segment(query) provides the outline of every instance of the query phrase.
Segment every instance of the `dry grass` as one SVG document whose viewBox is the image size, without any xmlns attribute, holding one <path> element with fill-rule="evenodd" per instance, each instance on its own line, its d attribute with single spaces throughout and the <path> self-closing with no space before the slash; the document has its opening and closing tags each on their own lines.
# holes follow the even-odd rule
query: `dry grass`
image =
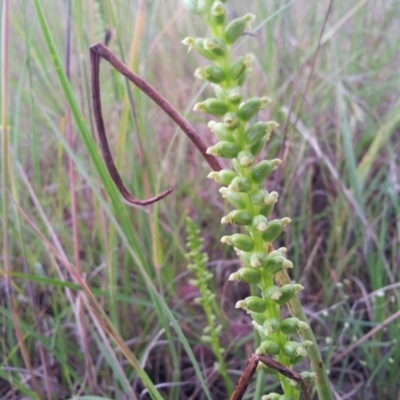
<svg viewBox="0 0 400 400">
<path fill-rule="evenodd" d="M 103 64 L 101 70 L 103 105 L 109 139 L 124 181 L 140 199 L 173 185 L 175 190 L 162 204 L 144 209 L 126 209 L 100 165 L 97 147 L 87 134 L 93 130 L 90 108 L 88 46 L 102 39 L 105 27 L 115 32 L 109 47 L 174 104 L 189 120 L 209 144 L 213 140 L 203 118 L 190 110 L 196 100 L 209 90 L 193 79 L 193 71 L 203 61 L 179 43 L 186 36 L 204 35 L 201 21 L 182 10 L 178 0 L 150 1 L 71 2 L 71 93 L 60 85 L 34 4 L 41 4 L 63 67 L 68 9 L 63 2 L 13 0 L 2 24 L 2 53 L 9 56 L 8 72 L 3 61 L 2 105 L 8 92 L 9 106 L 2 110 L 2 122 L 8 115 L 9 163 L 0 185 L 3 196 L 0 218 L 3 222 L 2 241 L 8 251 L 3 253 L 0 307 L 1 348 L 4 355 L 0 369 L 0 398 L 5 399 L 66 399 L 94 395 L 115 399 L 146 399 L 143 374 L 147 374 L 166 399 L 207 399 L 225 398 L 223 382 L 214 374 L 212 354 L 199 340 L 205 318 L 192 302 L 193 292 L 186 269 L 184 220 L 190 214 L 201 228 L 220 300 L 230 376 L 236 380 L 254 346 L 249 319 L 233 310 L 234 300 L 243 296 L 244 287 L 228 284 L 225 279 L 237 266 L 234 256 L 218 243 L 225 230 L 218 224 L 225 208 L 214 184 L 205 178 L 209 169 L 187 140 L 155 105 Z M 228 3 L 232 17 L 249 11 L 256 13 L 258 26 L 237 45 L 236 54 L 252 51 L 258 58 L 247 89 L 251 95 L 269 94 L 275 104 L 259 117 L 277 119 L 282 127 L 268 148 L 268 158 L 280 154 L 285 164 L 267 185 L 281 193 L 277 214 L 294 219 L 283 240 L 294 263 L 293 277 L 306 287 L 303 300 L 331 372 L 331 380 L 340 399 L 397 399 L 399 390 L 397 366 L 400 362 L 400 348 L 397 344 L 399 323 L 400 143 L 399 61 L 400 9 L 398 1 L 334 1 L 320 42 L 319 37 L 330 1 L 305 0 L 245 2 L 233 0 Z M 68 139 L 68 115 L 73 98 L 84 118 L 73 115 Z M 250 387 L 246 398 L 253 398 L 262 381 Z M 4 20 L 11 25 L 6 34 Z M 104 3 L 104 13 L 96 7 Z M 85 282 L 88 290 L 78 288 Z"/>
</svg>

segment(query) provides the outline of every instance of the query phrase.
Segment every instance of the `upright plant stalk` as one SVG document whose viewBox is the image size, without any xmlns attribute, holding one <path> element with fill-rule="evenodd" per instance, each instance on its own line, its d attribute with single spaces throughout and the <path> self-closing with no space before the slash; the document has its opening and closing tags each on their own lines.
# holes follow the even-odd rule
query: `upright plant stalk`
<svg viewBox="0 0 400 400">
<path fill-rule="evenodd" d="M 207 322 L 207 326 L 203 329 L 203 333 L 201 340 L 205 343 L 209 344 L 214 354 L 216 361 L 214 366 L 217 372 L 221 375 L 228 393 L 232 393 L 233 387 L 232 382 L 228 376 L 226 363 L 223 357 L 224 351 L 220 343 L 219 336 L 222 330 L 222 325 L 216 323 L 218 319 L 214 313 L 215 295 L 209 288 L 209 283 L 214 275 L 208 271 L 206 265 L 208 258 L 207 254 L 201 252 L 203 241 L 199 235 L 199 231 L 192 220 L 188 217 L 187 222 L 187 246 L 190 251 L 186 254 L 190 263 L 187 268 L 191 270 L 196 274 L 196 279 L 191 279 L 191 284 L 198 288 L 200 295 L 194 301 L 203 307 Z"/>
<path fill-rule="evenodd" d="M 1 31 L 0 56 L 1 84 L 0 103 L 0 125 L 1 147 L 1 175 L 0 184 L 2 192 L 2 239 L 3 243 L 2 250 L 2 257 L 4 266 L 5 278 L 6 292 L 11 312 L 18 345 L 21 351 L 22 358 L 29 373 L 33 387 L 37 395 L 35 399 L 41 397 L 42 393 L 40 386 L 35 374 L 30 357 L 20 325 L 15 294 L 13 288 L 11 276 L 10 231 L 10 221 L 9 217 L 10 207 L 10 194 L 12 191 L 12 186 L 10 180 L 11 175 L 10 162 L 9 130 L 8 121 L 8 95 L 9 97 L 8 71 L 9 39 L 10 39 L 9 24 L 10 17 L 9 13 L 10 7 L 10 2 L 6 0 L 2 3 L 0 26 Z"/>
<path fill-rule="evenodd" d="M 257 161 L 257 157 L 269 139 L 273 130 L 279 125 L 275 122 L 253 121 L 260 110 L 272 101 L 267 97 L 243 99 L 241 89 L 252 66 L 253 57 L 250 53 L 231 61 L 231 48 L 256 17 L 249 13 L 226 24 L 225 0 L 181 0 L 189 10 L 203 17 L 209 29 L 210 36 L 206 38 L 187 37 L 182 43 L 195 50 L 212 63 L 195 71 L 195 77 L 211 83 L 216 96 L 196 104 L 194 110 L 220 117 L 220 121 L 209 121 L 208 126 L 220 141 L 207 149 L 207 153 L 217 157 L 231 159 L 233 168 L 210 172 L 209 177 L 221 184 L 220 193 L 235 209 L 221 219 L 221 223 L 239 225 L 245 228 L 246 233 L 224 236 L 220 241 L 234 247 L 244 266 L 230 276 L 230 281 L 241 281 L 251 284 L 257 284 L 261 292 L 259 296 L 250 296 L 238 302 L 235 307 L 244 309 L 252 316 L 254 326 L 261 338 L 261 344 L 256 350 L 256 356 L 272 356 L 283 366 L 291 368 L 302 360 L 307 354 L 311 357 L 312 373 L 305 371 L 301 375 L 308 380 L 315 378 L 320 400 L 333 399 L 329 384 L 315 339 L 298 302 L 297 294 L 303 287 L 288 280 L 283 281 L 288 269 L 294 266 L 286 257 L 286 248 L 275 249 L 272 243 L 290 222 L 290 218 L 270 220 L 270 216 L 278 199 L 278 192 L 264 190 L 264 182 L 282 161 L 278 159 Z M 268 393 L 261 400 L 298 400 L 300 396 L 300 384 L 269 367 L 259 365 L 259 369 L 263 369 L 278 378 L 284 394 Z M 281 308 L 288 304 L 293 317 L 281 319 Z M 307 339 L 295 342 L 295 336 Z"/>
</svg>

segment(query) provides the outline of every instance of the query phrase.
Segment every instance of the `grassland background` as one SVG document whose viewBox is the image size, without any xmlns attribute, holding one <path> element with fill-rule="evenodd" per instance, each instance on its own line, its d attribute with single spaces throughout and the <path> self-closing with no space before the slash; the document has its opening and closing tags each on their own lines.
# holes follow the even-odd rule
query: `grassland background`
<svg viewBox="0 0 400 400">
<path fill-rule="evenodd" d="M 185 218 L 189 214 L 201 229 L 217 296 L 230 375 L 235 382 L 255 346 L 249 318 L 233 306 L 249 292 L 246 285 L 227 283 L 228 275 L 239 267 L 234 254 L 219 243 L 220 237 L 233 229 L 221 227 L 219 221 L 228 208 L 219 195 L 217 186 L 206 178 L 209 168 L 188 140 L 152 102 L 102 62 L 101 73 L 103 109 L 112 150 L 125 183 L 138 198 L 147 198 L 170 186 L 174 192 L 155 206 L 129 209 L 122 202 L 101 162 L 91 113 L 90 96 L 89 45 L 102 40 L 106 29 L 114 31 L 109 48 L 167 98 L 195 127 L 209 145 L 214 140 L 206 125 L 207 117 L 191 112 L 194 103 L 212 92 L 193 77 L 194 69 L 205 62 L 180 44 L 185 36 L 205 36 L 202 20 L 184 11 L 178 0 L 122 0 L 88 1 L 12 0 L 2 24 L 2 129 L 1 194 L 2 248 L 0 288 L 0 399 L 65 399 L 94 395 L 112 399 L 148 399 L 145 372 L 167 399 L 224 399 L 222 380 L 213 372 L 213 356 L 200 339 L 205 320 L 200 308 L 194 304 L 195 290 L 190 284 L 185 257 Z M 285 245 L 295 266 L 292 276 L 306 287 L 301 298 L 317 335 L 336 392 L 341 399 L 397 399 L 399 395 L 398 366 L 400 362 L 399 330 L 400 216 L 400 74 L 400 1 L 333 0 L 322 36 L 329 0 L 232 0 L 227 3 L 231 18 L 252 11 L 257 17 L 252 34 L 245 35 L 234 49 L 235 55 L 253 52 L 257 58 L 246 88 L 249 96 L 268 95 L 275 101 L 259 119 L 275 119 L 282 125 L 268 147 L 268 158 L 280 156 L 285 163 L 266 185 L 281 194 L 275 215 L 294 220 L 279 244 Z M 258 378 L 248 389 L 246 399 L 255 399 L 274 384 L 267 378 Z M 62 73 L 67 63 L 70 70 L 70 87 Z M 65 51 L 70 33 L 70 62 L 66 62 Z M 50 54 L 51 43 L 58 52 Z M 45 20 L 37 17 L 41 9 Z"/>
</svg>

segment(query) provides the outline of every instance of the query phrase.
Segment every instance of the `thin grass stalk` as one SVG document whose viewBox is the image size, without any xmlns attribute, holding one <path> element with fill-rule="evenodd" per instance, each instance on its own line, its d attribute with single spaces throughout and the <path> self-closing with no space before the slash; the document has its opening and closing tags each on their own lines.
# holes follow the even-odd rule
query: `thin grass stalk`
<svg viewBox="0 0 400 400">
<path fill-rule="evenodd" d="M 96 201 L 93 206 L 97 208 L 94 212 L 100 214 L 100 229 L 104 254 L 107 276 L 107 290 L 109 294 L 109 302 L 110 317 L 112 322 L 115 326 L 120 327 L 120 317 L 118 307 L 118 303 L 116 299 L 117 293 L 117 281 L 118 277 L 117 258 L 114 249 L 116 241 L 116 233 L 112 224 L 108 224 L 104 210 Z M 90 4 L 90 15 L 95 17 L 90 19 L 91 23 L 90 26 L 90 42 L 98 41 L 98 36 L 105 36 L 109 26 L 111 27 L 106 18 L 105 4 L 104 0 L 93 0 Z M 125 127 L 119 129 L 116 163 L 119 168 L 120 150 L 120 144 L 126 142 L 122 138 L 126 138 Z M 91 111 L 90 98 L 90 90 L 89 86 L 90 78 L 88 77 L 85 68 L 85 82 L 86 84 L 89 104 L 88 107 Z M 102 193 L 102 198 L 107 196 L 101 188 L 101 179 L 98 179 L 98 191 Z M 92 117 L 90 120 L 90 130 L 95 131 Z M 125 105 L 123 105 L 121 121 L 125 121 L 124 115 L 125 111 Z M 86 52 L 86 48 L 84 48 L 82 42 L 82 52 Z M 126 114 L 129 114 L 127 109 Z"/>
<path fill-rule="evenodd" d="M 88 285 L 78 273 L 76 269 L 68 260 L 63 252 L 61 253 L 52 245 L 30 219 L 17 203 L 16 205 L 19 211 L 25 220 L 38 236 L 47 248 L 50 254 L 56 258 L 64 267 L 75 281 L 82 289 L 86 297 L 87 306 L 92 311 L 88 314 L 98 322 L 111 338 L 134 369 L 142 380 L 154 400 L 163 400 L 160 394 L 146 373 L 141 367 L 138 360 L 128 347 L 107 316 L 101 304 L 96 299 Z"/>
<path fill-rule="evenodd" d="M 125 59 L 121 39 L 121 35 L 118 34 L 118 29 L 119 25 L 116 18 L 113 3 L 109 0 L 103 0 L 106 1 L 107 12 L 109 20 L 110 25 L 117 33 L 116 37 L 116 41 L 118 48 L 119 54 L 122 61 L 125 62 Z M 135 104 L 133 94 L 129 83 L 126 79 L 124 83 L 126 90 L 127 96 L 136 127 L 139 132 L 139 124 L 135 108 Z M 144 148 L 140 134 L 137 135 L 138 141 L 138 150 L 140 162 L 149 165 L 144 159 L 145 155 Z M 142 11 L 139 7 L 139 14 L 138 19 L 142 18 L 141 11 Z"/>
<path fill-rule="evenodd" d="M 73 238 L 74 260 L 78 273 L 82 274 L 81 263 L 79 252 L 79 233 L 77 213 L 76 181 L 74 164 L 70 156 L 68 159 L 69 187 L 71 202 L 72 230 Z M 67 4 L 67 24 L 65 46 L 65 69 L 66 75 L 69 81 L 71 80 L 71 0 L 69 0 Z M 65 129 L 67 142 L 71 148 L 74 148 L 72 128 L 71 117 L 71 111 L 67 102 L 65 106 L 66 124 Z"/>
<path fill-rule="evenodd" d="M 28 255 L 21 218 L 19 213 L 15 211 L 15 218 L 16 230 L 18 234 L 22 256 L 23 269 L 25 272 L 26 276 L 29 276 Z M 34 294 L 34 286 L 31 279 L 27 279 L 27 294 L 30 299 L 35 326 L 39 334 L 43 335 L 41 320 L 38 309 L 36 300 Z M 44 383 L 48 400 L 52 400 L 49 372 L 45 349 L 41 341 L 38 341 L 38 347 L 39 355 L 42 367 L 43 367 Z M 17 132 L 19 132 L 19 117 L 21 110 L 20 105 L 20 101 L 22 94 L 22 87 L 25 80 L 25 69 L 20 81 L 21 83 L 16 96 L 16 101 L 14 123 L 15 136 L 18 136 Z M 10 182 L 12 193 L 12 198 L 16 199 L 20 198 L 19 188 L 15 176 L 15 170 L 17 159 L 16 152 L 13 151 L 14 160 L 13 164 L 13 168 L 10 168 Z M 13 149 L 18 149 L 18 142 L 16 137 L 13 143 Z M 29 105 L 32 106 L 32 101 Z"/>
<path fill-rule="evenodd" d="M 138 400 L 134 392 L 135 388 L 132 384 L 129 379 L 124 372 L 122 364 L 120 360 L 119 354 L 116 354 L 103 328 L 99 321 L 93 313 L 93 311 L 89 307 L 88 311 L 91 318 L 100 338 L 105 349 L 104 348 L 103 352 L 107 352 L 107 357 L 112 360 L 111 368 L 112 367 L 116 373 L 117 377 L 116 379 L 119 381 L 124 391 L 129 395 L 129 399 Z M 98 346 L 101 350 L 101 345 L 99 340 Z M 116 395 L 118 392 L 118 388 L 115 388 Z M 96 340 L 96 334 L 95 337 Z"/>
<path fill-rule="evenodd" d="M 8 118 L 8 66 L 9 44 L 9 0 L 4 0 L 2 9 L 1 30 L 1 100 L 2 158 L 2 209 L 3 213 L 2 224 L 3 252 L 3 257 L 7 298 L 9 303 L 14 325 L 15 332 L 17 339 L 25 365 L 29 372 L 33 387 L 39 399 L 43 396 L 32 366 L 29 353 L 26 347 L 19 323 L 18 313 L 11 276 L 12 267 L 11 266 L 10 249 L 9 232 L 11 228 L 10 225 L 9 212 L 10 208 L 9 197 L 12 192 L 12 187 L 10 181 L 11 174 L 10 161 L 9 133 Z"/>
<path fill-rule="evenodd" d="M 71 209 L 72 231 L 74 262 L 78 274 L 82 275 L 81 261 L 80 256 L 80 242 L 78 222 L 75 167 L 72 158 L 68 157 L 69 192 L 71 201 Z M 85 314 L 83 302 L 77 302 L 74 308 L 76 320 L 80 327 L 80 334 L 81 349 L 85 355 L 85 370 L 88 376 L 89 389 L 92 393 L 96 386 L 96 381 L 93 362 L 90 352 L 88 329 L 85 319 Z M 71 19 L 72 7 L 71 0 L 69 0 L 66 5 L 67 9 L 67 22 L 65 46 L 65 70 L 68 80 L 71 80 Z M 72 149 L 74 147 L 73 138 L 71 116 L 71 111 L 67 101 L 65 106 L 66 124 L 66 138 L 69 145 Z"/>
<path fill-rule="evenodd" d="M 391 284 L 392 284 L 396 281 L 388 261 L 379 244 L 379 241 L 366 216 L 360 208 L 352 192 L 344 183 L 339 172 L 325 153 L 324 153 L 317 140 L 306 127 L 300 119 L 297 123 L 296 128 L 299 132 L 308 142 L 315 152 L 318 159 L 322 160 L 329 172 L 332 178 L 338 185 L 343 194 L 344 197 L 351 205 L 355 214 L 359 219 L 361 221 L 367 238 L 370 238 L 372 242 L 377 247 L 382 262 L 385 268 L 385 271 Z M 295 116 L 289 114 L 289 110 L 284 106 L 281 110 L 291 120 L 292 124 L 295 120 Z M 343 219 L 337 223 L 337 226 L 342 226 L 349 217 L 345 214 L 341 213 Z M 399 298 L 399 296 L 396 292 L 396 297 Z"/>
<path fill-rule="evenodd" d="M 173 314 L 157 291 L 148 274 L 144 265 L 144 257 L 138 244 L 135 233 L 129 220 L 126 210 L 123 206 L 120 196 L 99 156 L 97 148 L 89 132 L 86 124 L 79 109 L 68 80 L 66 78 L 54 41 L 43 13 L 43 9 L 39 0 L 34 0 L 35 9 L 48 50 L 50 54 L 53 65 L 58 77 L 59 82 L 71 108 L 71 111 L 91 160 L 93 163 L 110 198 L 115 215 L 119 218 L 119 222 L 117 223 L 113 214 L 107 205 L 100 197 L 99 199 L 107 210 L 108 215 L 117 230 L 122 242 L 135 262 L 145 281 L 146 287 L 154 300 L 169 320 L 189 357 L 204 392 L 207 398 L 211 400 L 211 396 L 198 362 L 195 357 L 191 348 L 176 319 Z M 145 385 L 149 385 L 152 391 L 154 386 L 142 369 L 135 370 L 142 379 L 143 376 Z M 92 181 L 83 168 L 82 172 L 92 189 L 97 193 L 96 188 L 93 186 Z M 70 148 L 66 145 L 67 151 L 75 158 L 76 162 L 80 162 Z"/>
<path fill-rule="evenodd" d="M 28 33 L 28 24 L 27 11 L 28 7 L 27 4 L 27 0 L 24 0 L 23 4 L 24 28 L 26 48 L 26 63 L 28 71 L 28 77 L 30 90 L 29 91 L 29 101 L 30 111 L 29 115 L 30 119 L 30 126 L 32 141 L 32 161 L 34 172 L 35 187 L 37 191 L 40 187 L 41 179 L 41 174 L 39 156 L 39 145 L 38 141 L 39 135 L 37 131 L 35 121 L 37 116 L 36 111 L 34 97 L 33 85 L 32 72 L 32 59 L 29 50 L 31 43 L 31 38 Z"/>
<path fill-rule="evenodd" d="M 143 2 L 140 0 L 137 10 L 137 16 L 134 25 L 134 27 L 127 65 L 131 70 L 135 72 L 135 66 L 134 68 L 139 50 L 140 41 L 143 35 L 143 28 L 145 19 L 143 6 Z M 119 133 L 117 143 L 116 165 L 120 168 L 122 164 L 123 151 L 126 145 L 126 141 L 127 139 L 126 134 L 128 127 L 129 114 L 130 106 L 128 94 L 125 94 L 123 102 L 119 127 Z M 138 125 L 137 120 L 136 122 L 137 117 L 134 113 L 135 124 Z"/>
</svg>

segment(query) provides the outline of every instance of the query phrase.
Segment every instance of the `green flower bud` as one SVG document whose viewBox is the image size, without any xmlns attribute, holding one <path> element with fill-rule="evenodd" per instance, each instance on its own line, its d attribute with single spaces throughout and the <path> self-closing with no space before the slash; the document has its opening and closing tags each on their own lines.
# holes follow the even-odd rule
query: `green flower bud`
<svg viewBox="0 0 400 400">
<path fill-rule="evenodd" d="M 253 320 L 252 322 L 251 322 L 254 328 L 259 334 L 261 337 L 261 338 L 265 339 L 263 329 L 261 324 L 259 324 Z M 256 315 L 262 316 L 265 314 L 258 314 Z M 249 312 L 251 313 L 249 314 L 255 314 L 253 313 Z M 248 312 L 247 312 L 248 314 L 250 313 Z M 264 317 L 265 319 L 265 316 Z"/>
<path fill-rule="evenodd" d="M 262 189 L 256 191 L 251 193 L 250 198 L 251 201 L 253 205 L 260 205 L 264 203 L 264 199 L 268 192 Z"/>
<path fill-rule="evenodd" d="M 271 257 L 271 255 L 270 255 L 265 265 L 266 269 L 271 273 L 274 274 L 281 270 L 286 259 L 281 255 L 276 255 Z"/>
<path fill-rule="evenodd" d="M 318 377 L 317 373 L 306 371 L 302 372 L 300 374 L 304 380 L 305 380 L 307 384 L 310 384 L 312 381 L 317 379 Z"/>
<path fill-rule="evenodd" d="M 276 300 L 279 305 L 283 305 L 285 304 L 294 296 L 295 292 L 294 285 L 290 284 L 286 284 L 288 285 L 285 285 L 280 288 L 281 296 L 280 298 Z"/>
<path fill-rule="evenodd" d="M 262 150 L 264 147 L 266 142 L 266 138 L 265 137 L 256 142 L 252 145 L 251 145 L 250 149 L 251 153 L 255 156 L 259 155 Z"/>
<path fill-rule="evenodd" d="M 267 318 L 263 323 L 264 334 L 267 335 L 277 332 L 280 327 L 280 323 L 279 319 L 275 318 Z"/>
<path fill-rule="evenodd" d="M 247 73 L 252 71 L 253 63 L 254 58 L 252 54 L 248 54 L 246 55 L 238 58 L 231 66 L 229 72 L 229 74 L 232 80 L 238 80 L 242 78 L 242 76 L 246 77 Z M 239 84 L 239 86 L 243 86 L 241 85 Z"/>
<path fill-rule="evenodd" d="M 216 135 L 219 140 L 226 141 L 234 142 L 234 138 L 231 131 L 230 131 L 225 127 L 223 123 L 218 123 L 214 121 L 209 121 L 208 126 L 212 132 Z"/>
<path fill-rule="evenodd" d="M 284 218 L 280 220 L 274 220 L 270 222 L 269 222 L 267 230 L 263 232 L 263 239 L 267 242 L 271 242 L 277 238 L 281 233 L 284 227 L 285 227 L 292 221 L 288 218 Z"/>
<path fill-rule="evenodd" d="M 212 179 L 216 182 L 218 182 L 218 172 L 216 171 L 211 171 L 207 176 L 207 178 Z"/>
<path fill-rule="evenodd" d="M 280 248 L 274 251 L 276 251 L 280 253 L 284 256 L 286 256 L 287 252 L 287 248 L 286 247 L 282 247 Z M 272 254 L 272 253 L 273 252 L 269 253 Z"/>
<path fill-rule="evenodd" d="M 226 128 L 232 130 L 236 129 L 240 125 L 240 121 L 236 114 L 234 113 L 228 113 L 224 116 L 223 120 L 223 124 L 225 127 Z"/>
<path fill-rule="evenodd" d="M 253 217 L 252 222 L 252 227 L 253 227 L 260 232 L 264 232 L 267 229 L 268 225 L 268 220 L 265 216 L 261 215 L 256 215 L 258 216 Z"/>
<path fill-rule="evenodd" d="M 246 80 L 247 76 L 247 71 L 239 77 L 237 81 L 238 86 L 242 87 Z"/>
<path fill-rule="evenodd" d="M 262 161 L 255 166 L 252 171 L 251 176 L 254 182 L 259 183 L 261 183 L 265 181 L 265 180 L 271 173 L 273 171 L 280 165 L 281 161 L 282 160 L 276 159 L 272 160 L 266 160 Z"/>
<path fill-rule="evenodd" d="M 246 178 L 239 176 L 235 178 L 234 178 L 229 186 L 229 190 L 233 191 L 234 192 L 246 192 L 250 190 L 251 188 L 251 182 Z"/>
<path fill-rule="evenodd" d="M 286 249 L 283 247 L 277 250 L 274 250 L 269 253 L 269 257 L 281 256 L 285 256 L 286 254 L 287 253 L 280 250 L 281 249 Z"/>
<path fill-rule="evenodd" d="M 230 69 L 229 74 L 233 81 L 234 80 L 235 80 L 246 71 L 246 66 L 244 62 L 244 57 L 246 56 L 241 56 L 232 63 Z"/>
<path fill-rule="evenodd" d="M 278 200 L 279 194 L 276 192 L 274 191 L 268 194 L 264 197 L 264 203 L 267 205 L 275 204 Z"/>
<path fill-rule="evenodd" d="M 251 145 L 253 144 L 264 137 L 268 134 L 268 123 L 259 121 L 251 126 L 245 133 L 245 139 L 247 144 Z"/>
<path fill-rule="evenodd" d="M 190 285 L 194 286 L 198 286 L 199 284 L 199 280 L 194 279 L 190 279 L 189 281 Z"/>
<path fill-rule="evenodd" d="M 249 311 L 259 313 L 263 313 L 266 309 L 267 305 L 265 300 L 260 298 L 256 296 L 250 296 L 238 302 L 237 301 L 235 308 L 242 308 Z"/>
<path fill-rule="evenodd" d="M 215 98 L 210 98 L 202 102 L 196 103 L 193 109 L 194 111 L 198 111 L 211 114 L 217 116 L 222 116 L 226 114 L 229 110 L 229 109 L 228 105 L 224 102 Z"/>
<path fill-rule="evenodd" d="M 244 210 L 232 210 L 228 215 L 223 217 L 221 220 L 221 224 L 231 224 L 244 225 L 248 225 L 252 222 L 252 218 L 248 212 Z"/>
<path fill-rule="evenodd" d="M 216 334 L 218 335 L 222 332 L 223 326 L 220 324 L 216 326 L 215 329 Z"/>
<path fill-rule="evenodd" d="M 261 324 L 262 325 L 265 319 L 266 318 L 264 314 L 256 313 L 252 312 L 250 313 L 253 320 L 253 322 L 252 323 L 255 329 L 262 328 Z"/>
<path fill-rule="evenodd" d="M 236 172 L 226 169 L 222 169 L 224 170 L 210 172 L 207 176 L 208 178 L 213 179 L 218 183 L 228 186 L 236 176 L 238 176 Z"/>
<path fill-rule="evenodd" d="M 260 109 L 264 107 L 270 103 L 271 99 L 268 97 L 262 97 L 260 98 L 252 98 L 241 104 L 239 107 L 238 113 L 237 113 L 239 118 L 244 121 L 248 121 L 258 113 Z"/>
<path fill-rule="evenodd" d="M 271 356 L 276 355 L 280 353 L 280 344 L 272 340 L 267 340 L 262 342 L 255 352 L 256 355 L 262 355 L 266 354 Z"/>
<path fill-rule="evenodd" d="M 279 124 L 275 121 L 268 121 L 267 123 L 268 127 L 268 131 L 271 132 L 278 127 L 279 127 Z"/>
<path fill-rule="evenodd" d="M 282 164 L 282 160 L 281 160 L 278 158 L 274 158 L 271 162 L 272 171 L 274 171 Z"/>
<path fill-rule="evenodd" d="M 311 347 L 313 346 L 313 342 L 309 340 L 306 340 L 302 342 L 301 345 L 307 350 Z M 301 320 L 299 323 L 299 327 L 300 329 L 300 324 Z"/>
<path fill-rule="evenodd" d="M 242 281 L 246 283 L 253 284 L 258 284 L 261 280 L 261 274 L 259 270 L 257 269 L 247 267 L 243 267 L 236 272 L 231 274 L 229 277 L 230 282 L 231 281 Z"/>
<path fill-rule="evenodd" d="M 264 293 L 264 297 L 269 300 L 275 301 L 279 300 L 282 295 L 282 294 L 279 287 L 274 285 L 272 285 L 265 289 Z"/>
<path fill-rule="evenodd" d="M 276 192 L 270 192 L 272 193 L 266 195 L 264 198 L 264 200 L 265 204 L 261 207 L 260 212 L 263 215 L 267 217 L 270 215 L 273 210 L 275 204 L 278 200 L 279 194 Z"/>
<path fill-rule="evenodd" d="M 281 395 L 276 393 L 270 393 L 270 394 L 262 396 L 261 400 L 280 400 Z M 271 367 L 270 369 L 272 369 Z"/>
<path fill-rule="evenodd" d="M 231 236 L 224 236 L 220 239 L 221 243 L 224 243 L 229 245 L 232 245 L 232 240 Z"/>
<path fill-rule="evenodd" d="M 204 13 L 206 4 L 207 3 L 202 0 L 181 0 L 181 1 L 183 5 L 188 11 L 196 14 L 200 14 Z"/>
<path fill-rule="evenodd" d="M 296 333 L 299 328 L 299 320 L 300 319 L 292 317 L 294 318 L 288 318 L 284 319 L 281 323 L 280 329 L 283 333 L 288 335 L 291 334 Z"/>
<path fill-rule="evenodd" d="M 248 252 L 252 251 L 254 248 L 254 242 L 252 238 L 244 234 L 236 234 L 229 236 L 225 236 L 221 238 L 221 242 L 230 245 L 232 245 L 238 249 L 243 251 Z"/>
<path fill-rule="evenodd" d="M 223 82 L 226 78 L 225 72 L 220 68 L 214 65 L 210 65 L 205 67 L 199 68 L 197 68 L 194 74 L 195 77 L 200 79 L 206 81 L 213 83 L 219 83 Z"/>
<path fill-rule="evenodd" d="M 267 229 L 263 234 L 263 239 L 268 242 L 271 242 L 279 236 L 283 229 L 281 220 L 274 220 L 269 223 L 269 225 Z"/>
<path fill-rule="evenodd" d="M 211 61 L 217 60 L 217 56 L 205 48 L 204 45 L 205 39 L 201 38 L 186 37 L 182 42 L 183 44 L 188 46 L 188 51 L 190 51 L 194 48 L 197 52 L 207 59 Z"/>
<path fill-rule="evenodd" d="M 198 297 L 194 299 L 194 301 L 196 304 L 203 305 L 204 303 L 204 299 L 202 297 Z"/>
<path fill-rule="evenodd" d="M 297 351 L 299 344 L 293 341 L 289 341 L 285 343 L 282 350 L 283 354 L 291 359 L 291 358 L 296 357 L 298 356 Z"/>
<path fill-rule="evenodd" d="M 234 158 L 238 154 L 240 149 L 239 148 L 236 144 L 229 142 L 225 141 L 221 141 L 216 144 L 212 146 L 207 149 L 206 153 L 209 154 L 213 155 L 217 157 L 230 158 Z"/>
<path fill-rule="evenodd" d="M 224 6 L 222 2 L 220 1 L 216 1 L 213 5 L 211 9 L 211 13 L 212 21 L 215 25 L 224 25 L 226 20 L 226 11 Z"/>
<path fill-rule="evenodd" d="M 299 321 L 299 329 L 302 330 L 306 330 L 310 329 L 310 327 L 307 323 L 303 321 Z"/>
<path fill-rule="evenodd" d="M 296 352 L 296 356 L 301 357 L 307 357 L 307 350 L 303 345 L 299 344 L 299 346 L 297 346 Z"/>
<path fill-rule="evenodd" d="M 204 273 L 204 278 L 202 279 L 207 280 L 209 281 L 213 279 L 213 274 L 211 273 Z M 203 259 L 205 263 L 206 262 L 208 261 L 208 257 L 204 257 Z M 214 297 L 214 294 L 213 295 Z"/>
<path fill-rule="evenodd" d="M 234 88 L 230 89 L 227 94 L 227 97 L 230 103 L 235 104 L 235 105 L 240 103 L 242 98 L 239 86 Z"/>
<path fill-rule="evenodd" d="M 213 343 L 213 339 L 211 337 L 207 335 L 204 335 L 200 337 L 200 339 L 202 342 L 210 344 Z"/>
<path fill-rule="evenodd" d="M 246 204 L 241 193 L 230 191 L 232 190 L 227 190 L 223 196 L 225 198 L 229 201 L 228 202 L 238 209 L 244 209 L 246 208 Z"/>
<path fill-rule="evenodd" d="M 195 44 L 196 38 L 191 37 L 187 37 L 180 42 L 186 46 L 188 46 L 188 50 L 189 52 L 194 48 Z"/>
<path fill-rule="evenodd" d="M 236 234 L 232 235 L 232 245 L 240 250 L 248 252 L 252 251 L 254 248 L 254 242 L 252 238 L 246 235 L 242 234 Z"/>
<path fill-rule="evenodd" d="M 252 253 L 251 253 L 244 251 L 237 251 L 237 255 L 241 260 L 243 264 L 247 267 L 251 266 L 250 265 L 250 257 Z"/>
<path fill-rule="evenodd" d="M 211 329 L 212 330 L 210 326 L 207 326 L 203 329 L 203 333 L 207 334 L 211 333 Z"/>
<path fill-rule="evenodd" d="M 227 50 L 225 44 L 222 40 L 218 38 L 212 37 L 213 38 L 208 38 L 204 39 L 203 45 L 205 50 L 209 52 L 216 58 L 221 57 L 225 55 Z"/>
<path fill-rule="evenodd" d="M 244 151 L 243 151 L 238 154 L 237 159 L 239 163 L 239 165 L 243 167 L 247 167 L 251 165 L 254 161 L 254 158 L 251 153 Z"/>
<path fill-rule="evenodd" d="M 295 284 L 294 283 L 293 288 L 295 292 L 295 294 L 299 293 L 300 291 L 304 290 L 304 286 L 300 284 Z"/>
<path fill-rule="evenodd" d="M 225 195 L 228 190 L 228 188 L 226 187 L 222 187 L 218 189 L 219 193 L 223 196 L 221 197 L 225 197 Z"/>
<path fill-rule="evenodd" d="M 260 252 L 254 252 L 250 257 L 250 263 L 251 267 L 256 268 L 257 268 L 265 264 L 266 260 L 268 259 L 268 255 L 266 253 Z"/>
<path fill-rule="evenodd" d="M 246 15 L 240 18 L 235 19 L 229 23 L 225 30 L 225 39 L 227 43 L 231 44 L 235 42 L 243 33 L 246 28 L 250 28 L 250 24 L 254 21 L 255 17 L 254 15 L 250 14 L 246 14 Z"/>
</svg>

